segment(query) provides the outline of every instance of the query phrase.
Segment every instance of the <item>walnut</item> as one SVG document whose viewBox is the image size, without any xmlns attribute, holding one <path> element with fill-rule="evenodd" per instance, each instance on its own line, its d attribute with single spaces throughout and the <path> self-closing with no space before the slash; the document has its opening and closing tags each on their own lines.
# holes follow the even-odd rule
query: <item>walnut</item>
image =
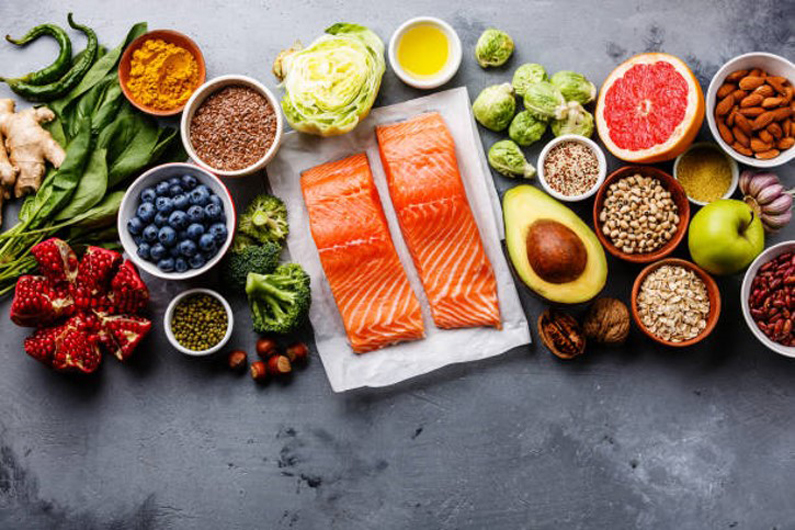
<svg viewBox="0 0 795 530">
<path fill-rule="evenodd" d="M 538 321 L 538 332 L 542 341 L 552 353 L 563 359 L 570 359 L 582 354 L 585 350 L 586 340 L 581 328 L 574 317 L 551 308 L 540 315 Z"/>
<path fill-rule="evenodd" d="M 619 300 L 612 298 L 599 298 L 593 303 L 584 320 L 583 326 L 586 337 L 600 344 L 615 345 L 622 344 L 628 336 L 630 327 L 630 316 L 627 306 Z"/>
</svg>

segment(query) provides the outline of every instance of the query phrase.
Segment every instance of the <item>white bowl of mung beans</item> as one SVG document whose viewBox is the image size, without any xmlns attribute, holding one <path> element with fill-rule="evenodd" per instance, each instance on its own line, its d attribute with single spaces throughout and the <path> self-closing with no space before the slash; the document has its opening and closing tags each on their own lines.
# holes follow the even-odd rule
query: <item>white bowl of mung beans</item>
<svg viewBox="0 0 795 530">
<path fill-rule="evenodd" d="M 217 352 L 227 343 L 232 334 L 234 319 L 231 307 L 225 298 L 215 291 L 203 288 L 193 288 L 182 292 L 171 300 L 164 315 L 164 328 L 169 343 L 177 350 L 186 355 L 193 356 L 206 356 Z"/>
</svg>

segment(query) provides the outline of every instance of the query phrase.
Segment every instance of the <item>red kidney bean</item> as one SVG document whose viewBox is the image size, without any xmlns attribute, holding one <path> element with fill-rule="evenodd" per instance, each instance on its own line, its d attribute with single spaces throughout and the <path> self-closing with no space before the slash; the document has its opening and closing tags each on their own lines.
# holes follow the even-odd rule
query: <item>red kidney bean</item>
<svg viewBox="0 0 795 530">
<path fill-rule="evenodd" d="M 795 346 L 795 253 L 790 251 L 771 260 L 761 266 L 756 276 L 752 281 L 748 300 L 751 317 L 762 332 L 772 340 L 787 346 Z"/>
</svg>

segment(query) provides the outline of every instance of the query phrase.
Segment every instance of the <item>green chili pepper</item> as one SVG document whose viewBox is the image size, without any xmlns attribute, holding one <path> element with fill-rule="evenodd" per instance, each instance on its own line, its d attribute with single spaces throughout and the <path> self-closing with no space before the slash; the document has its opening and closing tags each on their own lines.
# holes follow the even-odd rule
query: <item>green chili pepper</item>
<svg viewBox="0 0 795 530">
<path fill-rule="evenodd" d="M 56 40 L 60 48 L 59 54 L 55 61 L 48 66 L 37 71 L 31 72 L 14 80 L 28 83 L 34 85 L 40 85 L 52 82 L 63 76 L 69 69 L 71 65 L 72 53 L 71 41 L 65 30 L 54 24 L 41 24 L 31 29 L 26 35 L 19 39 L 13 39 L 10 35 L 6 35 L 6 40 L 15 45 L 20 46 L 24 46 L 44 35 L 50 35 Z"/>
<path fill-rule="evenodd" d="M 46 102 L 59 98 L 67 93 L 78 84 L 93 64 L 97 56 L 98 42 L 95 32 L 86 26 L 74 23 L 71 12 L 68 16 L 69 26 L 85 33 L 88 42 L 85 50 L 64 76 L 53 82 L 42 85 L 35 85 L 28 82 L 13 80 L 4 80 L 14 92 L 28 101 L 37 102 Z"/>
</svg>

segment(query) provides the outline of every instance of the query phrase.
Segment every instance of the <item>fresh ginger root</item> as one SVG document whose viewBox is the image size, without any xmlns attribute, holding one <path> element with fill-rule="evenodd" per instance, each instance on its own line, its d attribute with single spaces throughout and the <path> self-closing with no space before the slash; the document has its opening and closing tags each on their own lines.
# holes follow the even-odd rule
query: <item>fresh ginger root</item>
<svg viewBox="0 0 795 530">
<path fill-rule="evenodd" d="M 3 202 L 10 198 L 10 190 L 14 187 L 19 169 L 11 164 L 11 163 L 6 152 L 5 145 L 2 133 L 0 133 L 0 224 L 2 224 L 2 210 Z"/>
<path fill-rule="evenodd" d="M 17 169 L 16 182 L 11 182 L 14 186 L 14 191 L 17 198 L 37 191 L 40 186 L 46 170 L 46 160 L 56 168 L 60 167 L 65 158 L 64 150 L 41 125 L 54 119 L 54 114 L 48 107 L 31 108 L 15 113 L 15 102 L 11 99 L 0 99 L 0 136 L 5 138 L 4 148 L 8 151 L 8 157 L 11 167 Z M 4 178 L 2 182 L 4 189 L 11 189 Z"/>
</svg>

